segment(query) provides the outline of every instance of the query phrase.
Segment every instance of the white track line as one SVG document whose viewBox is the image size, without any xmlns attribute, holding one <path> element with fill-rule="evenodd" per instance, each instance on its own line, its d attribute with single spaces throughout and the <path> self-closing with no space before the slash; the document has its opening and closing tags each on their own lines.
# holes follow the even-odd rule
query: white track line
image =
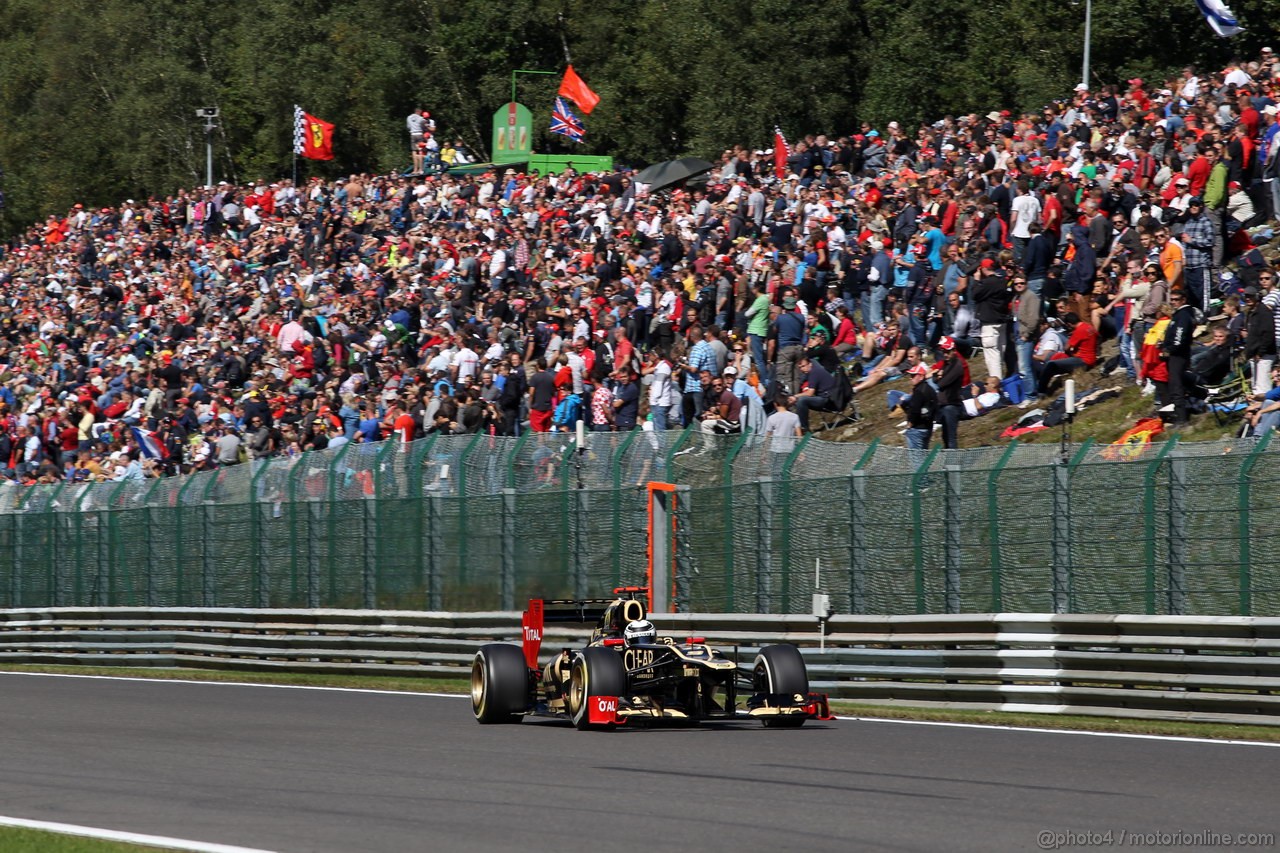
<svg viewBox="0 0 1280 853">
<path fill-rule="evenodd" d="M 1133 733 L 1108 732 L 937 721 L 910 720 L 844 715 L 836 715 L 835 719 L 845 721 L 962 728 L 970 729 L 1136 739 L 1191 743 L 1280 748 L 1280 742 L 1274 742 Z M 6 675 L 121 681 L 137 681 L 153 683 L 244 687 L 360 693 L 383 695 L 456 699 L 469 698 L 467 693 L 436 693 L 322 686 L 275 684 L 247 682 L 213 681 L 77 674 L 32 672 L 0 670 L 0 677 Z"/>
<path fill-rule="evenodd" d="M 1069 735 L 1136 739 L 1192 743 L 1280 748 L 1280 742 L 1273 742 L 1230 739 L 1221 739 L 1135 733 L 1108 732 L 1084 730 L 1044 728 L 958 722 L 911 720 L 837 715 L 836 719 L 845 721 L 962 728 L 981 730 L 1028 732 L 1047 734 Z"/>
<path fill-rule="evenodd" d="M 186 851 L 194 853 L 272 853 L 265 850 L 135 833 L 61 823 L 0 816 L 0 826 L 39 830 L 62 834 Z"/>
</svg>

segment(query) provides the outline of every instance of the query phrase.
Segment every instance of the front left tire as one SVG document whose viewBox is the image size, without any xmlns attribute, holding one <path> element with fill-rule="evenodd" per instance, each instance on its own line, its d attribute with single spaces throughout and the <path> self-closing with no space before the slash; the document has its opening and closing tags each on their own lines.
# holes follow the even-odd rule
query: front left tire
<svg viewBox="0 0 1280 853">
<path fill-rule="evenodd" d="M 529 674 L 522 650 L 517 646 L 505 644 L 487 644 L 478 650 L 473 660 L 470 683 L 473 714 L 480 724 L 508 724 L 521 722 L 529 706 Z"/>
<path fill-rule="evenodd" d="M 626 691 L 626 672 L 620 655 L 613 650 L 601 647 L 587 647 L 576 654 L 571 662 L 568 708 L 571 720 L 580 731 L 591 727 L 589 720 L 589 710 L 591 699 L 600 696 L 622 697 Z"/>
<path fill-rule="evenodd" d="M 807 697 L 809 692 L 807 669 L 799 650 L 794 646 L 785 644 L 763 647 L 757 655 L 753 669 L 753 687 L 758 693 L 779 694 Z M 776 728 L 794 728 L 802 726 L 807 718 L 802 715 L 780 715 L 761 718 L 765 727 Z"/>
</svg>

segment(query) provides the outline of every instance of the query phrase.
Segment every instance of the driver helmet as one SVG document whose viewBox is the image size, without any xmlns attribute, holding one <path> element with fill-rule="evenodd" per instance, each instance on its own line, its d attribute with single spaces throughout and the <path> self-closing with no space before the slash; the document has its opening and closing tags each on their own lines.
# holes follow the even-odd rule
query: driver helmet
<svg viewBox="0 0 1280 853">
<path fill-rule="evenodd" d="M 649 620 L 637 620 L 629 623 L 624 630 L 623 638 L 627 647 L 646 644 L 653 644 L 656 639 L 656 628 Z"/>
</svg>

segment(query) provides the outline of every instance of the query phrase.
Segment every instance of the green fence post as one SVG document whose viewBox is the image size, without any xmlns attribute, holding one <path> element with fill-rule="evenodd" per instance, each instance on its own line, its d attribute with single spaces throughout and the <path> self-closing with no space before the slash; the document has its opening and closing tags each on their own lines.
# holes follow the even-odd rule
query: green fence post
<svg viewBox="0 0 1280 853">
<path fill-rule="evenodd" d="M 1014 437 L 988 476 L 987 488 L 988 492 L 988 504 L 992 597 L 991 609 L 993 613 L 1003 612 L 1002 584 L 1002 552 L 1000 538 L 998 478 L 1012 457 L 1018 445 L 1018 440 Z"/>
<path fill-rule="evenodd" d="M 173 512 L 173 508 L 158 507 L 154 497 L 157 490 L 165 481 L 161 478 L 156 478 L 143 497 L 142 502 L 146 528 L 144 535 L 147 546 L 147 573 L 146 594 L 148 607 L 161 606 L 157 600 L 156 584 L 155 543 L 157 538 L 153 533 L 153 516 L 157 513 Z M 175 586 L 180 590 L 183 567 L 180 563 L 175 566 L 176 573 Z M 173 602 L 168 606 L 174 606 L 178 602 Z"/>
<path fill-rule="evenodd" d="M 183 599 L 184 566 L 186 565 L 185 528 L 185 501 L 188 492 L 198 479 L 193 476 L 188 476 L 176 495 L 174 510 L 176 514 L 175 525 L 176 532 L 175 553 L 177 570 L 176 583 L 176 605 L 181 606 L 187 604 Z M 206 541 L 204 547 L 209 548 Z"/>
<path fill-rule="evenodd" d="M 261 550 L 263 537 L 261 513 L 259 502 L 260 480 L 271 468 L 270 460 L 261 460 L 258 471 L 253 475 L 250 486 L 251 534 L 251 544 L 252 561 L 250 566 L 251 580 L 251 600 L 250 607 L 269 607 L 266 585 L 263 578 L 265 561 Z"/>
<path fill-rule="evenodd" d="M 108 575 L 108 606 L 116 606 L 115 593 L 115 569 L 117 562 L 121 562 L 127 591 L 126 606 L 135 606 L 136 602 L 133 589 L 132 573 L 128 570 L 129 562 L 127 555 L 121 553 L 122 545 L 119 529 L 119 514 L 127 510 L 117 508 L 118 501 L 130 482 L 125 480 L 112 490 L 108 498 L 108 502 L 112 543 Z"/>
<path fill-rule="evenodd" d="M 337 551 L 338 531 L 342 526 L 339 507 L 346 503 L 338 501 L 339 485 L 343 479 L 343 470 L 341 466 L 351 449 L 355 446 L 354 442 L 347 441 L 330 460 L 326 496 L 328 506 L 326 562 L 327 573 L 332 589 L 335 568 L 340 562 Z M 312 608 L 319 607 L 321 600 L 319 567 L 310 564 L 308 572 L 308 606 Z"/>
<path fill-rule="evenodd" d="M 622 554 L 622 496 L 623 462 L 632 444 L 644 430 L 637 428 L 628 432 L 626 436 L 615 451 L 611 460 L 613 471 L 612 524 L 612 543 L 613 588 L 622 586 L 621 570 Z"/>
<path fill-rule="evenodd" d="M 287 486 L 285 497 L 288 509 L 289 521 L 288 525 L 289 545 L 289 602 L 287 606 L 297 606 L 298 594 L 299 562 L 302 550 L 299 544 L 299 532 L 300 524 L 298 515 L 300 511 L 306 513 L 307 528 L 306 533 L 310 535 L 310 511 L 306 504 L 298 500 L 297 487 L 300 476 L 305 474 L 309 454 L 305 453 L 290 463 L 283 461 L 279 464 L 286 467 L 284 473 Z"/>
<path fill-rule="evenodd" d="M 748 430 L 744 430 L 740 436 L 733 444 L 726 455 L 723 465 L 722 499 L 724 503 L 725 547 L 726 596 L 725 601 L 725 612 L 735 612 L 734 514 L 733 509 L 733 465 L 736 458 L 753 434 Z"/>
<path fill-rule="evenodd" d="M 94 484 L 84 483 L 74 505 L 75 528 L 76 532 L 75 561 L 76 566 L 73 590 L 73 606 L 85 607 L 91 605 L 83 599 L 84 591 L 83 587 L 85 562 L 84 545 L 84 525 L 87 512 L 84 507 L 85 500 L 94 490 Z M 99 528 L 99 540 L 102 532 Z"/>
<path fill-rule="evenodd" d="M 1076 453 L 1069 461 L 1055 463 L 1053 467 L 1054 483 L 1053 487 L 1052 586 L 1053 612 L 1058 613 L 1075 612 L 1074 591 L 1074 569 L 1072 521 L 1072 505 L 1070 484 L 1073 473 L 1092 448 L 1094 440 L 1090 437 L 1078 449 Z"/>
<path fill-rule="evenodd" d="M 63 606 L 64 602 L 58 575 L 58 568 L 61 562 L 59 555 L 56 506 L 58 498 L 68 483 L 64 480 L 53 486 L 42 514 L 42 520 L 45 528 L 46 544 L 45 552 L 47 560 L 48 590 L 54 606 Z"/>
<path fill-rule="evenodd" d="M 374 493 L 370 500 L 365 501 L 365 536 L 364 565 L 362 577 L 362 590 L 363 608 L 376 609 L 378 591 L 383 588 L 381 568 L 390 562 L 390 554 L 385 554 L 389 559 L 380 559 L 380 553 L 394 546 L 394 542 L 382 534 L 383 514 L 382 510 L 384 501 L 388 500 L 386 474 L 391 462 L 391 455 L 402 451 L 403 443 L 393 434 L 376 456 L 373 475 Z"/>
<path fill-rule="evenodd" d="M 695 422 L 684 429 L 673 444 L 668 452 L 665 460 L 666 474 L 667 481 L 674 483 L 674 458 L 687 440 L 692 437 L 699 428 L 699 424 Z"/>
<path fill-rule="evenodd" d="M 782 489 L 782 521 L 781 525 L 782 545 L 782 574 L 780 594 L 782 601 L 782 613 L 790 613 L 791 537 L 792 494 L 791 481 L 792 468 L 812 438 L 812 433 L 806 433 L 797 443 L 792 452 L 784 463 L 781 471 Z"/>
<path fill-rule="evenodd" d="M 856 471 L 864 469 L 870 463 L 881 443 L 880 437 L 875 437 L 858 459 L 852 470 Z"/>
<path fill-rule="evenodd" d="M 1147 615 L 1155 615 L 1156 534 L 1155 481 L 1158 471 L 1166 458 L 1178 444 L 1179 438 L 1175 435 L 1164 442 L 1155 458 L 1148 463 L 1143 476 L 1144 496 L 1144 536 L 1145 574 L 1145 607 Z"/>
<path fill-rule="evenodd" d="M 205 474 L 191 475 L 191 480 L 199 480 L 206 484 L 201 496 L 202 540 L 203 559 L 202 564 L 202 606 L 211 607 L 217 606 L 218 600 L 216 579 L 218 566 L 217 555 L 214 548 L 216 527 L 214 516 L 217 506 L 213 499 L 213 492 L 219 482 L 215 471 Z"/>
<path fill-rule="evenodd" d="M 506 488 L 512 489 L 517 488 L 516 475 L 516 467 L 517 461 L 525 445 L 534 434 L 531 430 L 523 432 L 516 440 L 515 444 L 507 459 Z"/>
<path fill-rule="evenodd" d="M 425 610 L 439 609 L 433 606 L 433 594 L 435 575 L 435 556 L 427 543 L 433 519 L 435 499 L 426 495 L 425 473 L 428 460 L 439 435 L 433 434 L 426 438 L 413 443 L 414 455 L 409 464 L 408 495 L 413 501 L 413 555 L 415 570 L 415 588 L 422 591 Z"/>
<path fill-rule="evenodd" d="M 465 587 L 468 559 L 468 531 L 467 465 L 468 459 L 483 437 L 484 433 L 476 433 L 460 455 L 458 461 L 458 520 L 459 542 L 458 577 L 459 588 Z"/>
<path fill-rule="evenodd" d="M 914 567 L 915 577 L 916 609 L 917 613 L 926 613 L 925 576 L 923 536 L 922 480 L 943 448 L 939 445 L 934 447 L 913 474 L 911 483 Z"/>
<path fill-rule="evenodd" d="M 866 477 L 865 466 L 869 464 L 880 444 L 880 439 L 876 436 L 852 467 L 849 477 L 849 527 L 848 612 L 856 614 L 866 613 L 866 553 L 865 530 L 866 502 Z"/>
<path fill-rule="evenodd" d="M 571 477 L 571 469 L 575 469 L 582 460 L 576 460 L 576 440 L 570 442 L 562 453 L 559 470 L 561 505 L 561 529 L 557 538 L 560 544 L 561 566 L 562 577 L 572 585 L 576 597 L 585 597 L 585 566 L 578 563 L 578 556 L 580 551 L 576 534 L 576 527 L 571 518 L 571 502 L 576 508 L 576 479 Z"/>
<path fill-rule="evenodd" d="M 440 434 L 433 434 L 426 438 L 413 442 L 414 454 L 409 469 L 408 487 L 410 495 L 419 499 L 423 496 L 425 487 L 424 474 L 427 460 Z"/>
<path fill-rule="evenodd" d="M 1251 568 L 1251 547 L 1250 543 L 1251 525 L 1250 499 L 1251 489 L 1251 472 L 1258 459 L 1266 449 L 1275 431 L 1268 431 L 1256 444 L 1240 468 L 1239 479 L 1237 516 L 1240 543 L 1239 548 L 1240 560 L 1238 578 L 1240 616 L 1252 616 L 1251 590 L 1252 585 Z"/>
</svg>

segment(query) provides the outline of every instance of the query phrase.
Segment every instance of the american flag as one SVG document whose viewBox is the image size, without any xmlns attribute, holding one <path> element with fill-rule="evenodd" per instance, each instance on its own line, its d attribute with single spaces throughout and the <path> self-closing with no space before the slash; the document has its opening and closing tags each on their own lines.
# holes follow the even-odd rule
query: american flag
<svg viewBox="0 0 1280 853">
<path fill-rule="evenodd" d="M 575 142 L 582 142 L 585 130 L 581 120 L 570 109 L 564 98 L 557 96 L 551 116 L 550 132 L 566 136 Z"/>
</svg>

